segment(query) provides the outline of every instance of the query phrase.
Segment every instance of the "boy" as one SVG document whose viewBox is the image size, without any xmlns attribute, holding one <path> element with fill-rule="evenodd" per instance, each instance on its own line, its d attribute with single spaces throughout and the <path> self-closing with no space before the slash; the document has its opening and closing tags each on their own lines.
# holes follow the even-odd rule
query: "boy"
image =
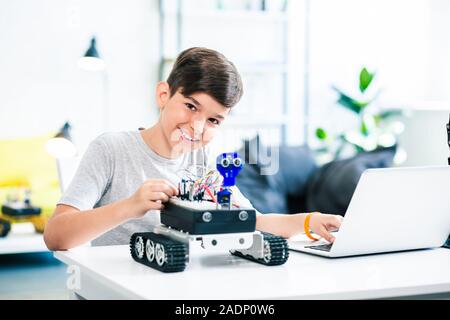
<svg viewBox="0 0 450 320">
<path fill-rule="evenodd" d="M 153 127 L 139 131 L 102 134 L 90 144 L 70 185 L 58 203 L 54 213 L 45 228 L 44 239 L 49 250 L 65 250 L 92 241 L 92 245 L 128 244 L 130 236 L 135 232 L 150 230 L 151 226 L 159 223 L 159 211 L 170 198 L 178 194 L 176 186 L 180 178 L 179 173 L 189 163 L 189 156 L 192 150 L 198 153 L 211 141 L 232 107 L 239 101 L 243 92 L 241 79 L 233 63 L 216 51 L 204 48 L 191 48 L 182 52 L 177 59 L 167 81 L 158 83 L 156 90 L 156 98 L 160 111 L 160 119 Z M 285 215 L 273 214 L 257 214 L 256 229 L 288 238 L 305 230 L 309 233 L 309 229 L 331 242 L 335 241 L 329 230 L 339 228 L 342 217 L 317 213 L 312 215 L 302 214 Z M 234 187 L 233 200 L 242 206 L 251 207 L 250 202 Z"/>
</svg>

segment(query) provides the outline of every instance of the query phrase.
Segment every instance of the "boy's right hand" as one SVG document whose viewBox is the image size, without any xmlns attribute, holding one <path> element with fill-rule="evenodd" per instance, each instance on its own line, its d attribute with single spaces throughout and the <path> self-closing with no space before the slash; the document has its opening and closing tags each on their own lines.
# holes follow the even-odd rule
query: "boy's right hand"
<svg viewBox="0 0 450 320">
<path fill-rule="evenodd" d="M 312 214 L 309 225 L 310 229 L 315 233 L 322 237 L 329 242 L 332 243 L 334 242 L 335 238 L 331 233 L 331 231 L 338 231 L 343 221 L 343 217 L 339 215 L 331 214 L 325 214 L 317 212 L 316 214 Z"/>
<path fill-rule="evenodd" d="M 151 179 L 144 182 L 139 188 L 131 197 L 127 199 L 130 203 L 131 208 L 130 213 L 132 216 L 132 218 L 138 218 L 143 216 L 147 211 L 152 210 L 160 210 L 164 208 L 163 203 L 168 201 L 170 197 L 174 196 L 178 194 L 178 190 L 173 184 L 166 180 L 162 179 Z"/>
</svg>

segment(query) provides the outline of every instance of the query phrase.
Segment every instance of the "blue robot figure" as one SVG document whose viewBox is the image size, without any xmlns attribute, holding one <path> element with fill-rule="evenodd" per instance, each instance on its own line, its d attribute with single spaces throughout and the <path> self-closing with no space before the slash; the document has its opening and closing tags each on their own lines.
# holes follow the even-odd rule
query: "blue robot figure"
<svg viewBox="0 0 450 320">
<path fill-rule="evenodd" d="M 217 157 L 216 165 L 217 169 L 224 179 L 222 185 L 223 186 L 222 190 L 218 192 L 217 197 L 217 202 L 223 206 L 227 207 L 230 209 L 232 208 L 232 204 L 231 200 L 232 192 L 230 188 L 235 185 L 235 180 L 237 176 L 243 167 L 243 163 L 237 152 L 231 153 L 223 153 Z"/>
</svg>

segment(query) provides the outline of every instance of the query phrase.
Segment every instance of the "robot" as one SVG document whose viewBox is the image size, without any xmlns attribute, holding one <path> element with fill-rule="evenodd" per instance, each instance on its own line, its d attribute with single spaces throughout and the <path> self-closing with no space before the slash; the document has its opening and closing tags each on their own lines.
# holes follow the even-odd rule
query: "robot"
<svg viewBox="0 0 450 320">
<path fill-rule="evenodd" d="M 0 237 L 6 237 L 9 233 L 11 229 L 11 224 L 16 223 L 31 222 L 38 233 L 43 233 L 45 226 L 46 221 L 41 215 L 41 208 L 32 205 L 30 198 L 31 191 L 27 188 L 24 192 L 24 197 L 22 202 L 18 197 L 14 198 L 8 197 L 7 201 L 1 206 L 0 227 Z"/>
<path fill-rule="evenodd" d="M 240 207 L 232 202 L 232 191 L 231 187 L 235 185 L 235 179 L 243 167 L 243 162 L 237 153 L 223 153 L 217 157 L 215 176 L 211 173 L 207 174 L 201 182 L 190 179 L 182 179 L 179 185 L 179 197 L 172 197 L 161 212 L 161 225 L 155 226 L 151 232 L 134 233 L 130 239 L 130 252 L 133 259 L 138 262 L 165 273 L 184 271 L 189 261 L 189 247 L 195 241 L 200 241 L 203 249 L 227 249 L 233 255 L 243 258 L 268 266 L 282 265 L 288 260 L 289 254 L 287 242 L 284 238 L 267 233 L 256 231 L 256 211 L 252 208 Z M 219 173 L 224 179 L 217 191 L 211 188 Z"/>
</svg>

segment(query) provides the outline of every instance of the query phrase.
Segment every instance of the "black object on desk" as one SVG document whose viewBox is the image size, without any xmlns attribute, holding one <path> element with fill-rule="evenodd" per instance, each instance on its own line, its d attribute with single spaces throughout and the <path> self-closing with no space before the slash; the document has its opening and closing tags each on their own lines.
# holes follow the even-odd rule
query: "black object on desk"
<svg viewBox="0 0 450 320">
<path fill-rule="evenodd" d="M 256 225 L 256 211 L 251 209 L 245 209 L 245 211 L 241 209 L 218 209 L 214 210 L 189 208 L 175 205 L 167 201 L 161 213 L 161 223 L 176 229 L 193 234 L 216 234 L 229 233 L 254 232 Z M 245 212 L 245 220 L 241 215 Z"/>
<path fill-rule="evenodd" d="M 449 116 L 449 122 L 446 126 L 447 130 L 448 144 L 450 150 L 450 114 Z M 449 248 L 450 250 L 450 234 L 446 242 L 443 247 Z M 448 163 L 450 166 L 450 156 L 448 159 Z"/>
<path fill-rule="evenodd" d="M 19 206 L 8 205 L 6 204 L 1 206 L 1 212 L 5 215 L 12 217 L 19 217 L 40 215 L 41 213 L 41 208 L 32 206 L 31 205 L 27 206 L 23 206 L 17 207 Z"/>
<path fill-rule="evenodd" d="M 450 150 L 450 114 L 449 116 L 449 123 L 446 125 L 447 129 L 448 145 Z M 450 156 L 448 159 L 448 163 L 450 166 Z"/>
</svg>

